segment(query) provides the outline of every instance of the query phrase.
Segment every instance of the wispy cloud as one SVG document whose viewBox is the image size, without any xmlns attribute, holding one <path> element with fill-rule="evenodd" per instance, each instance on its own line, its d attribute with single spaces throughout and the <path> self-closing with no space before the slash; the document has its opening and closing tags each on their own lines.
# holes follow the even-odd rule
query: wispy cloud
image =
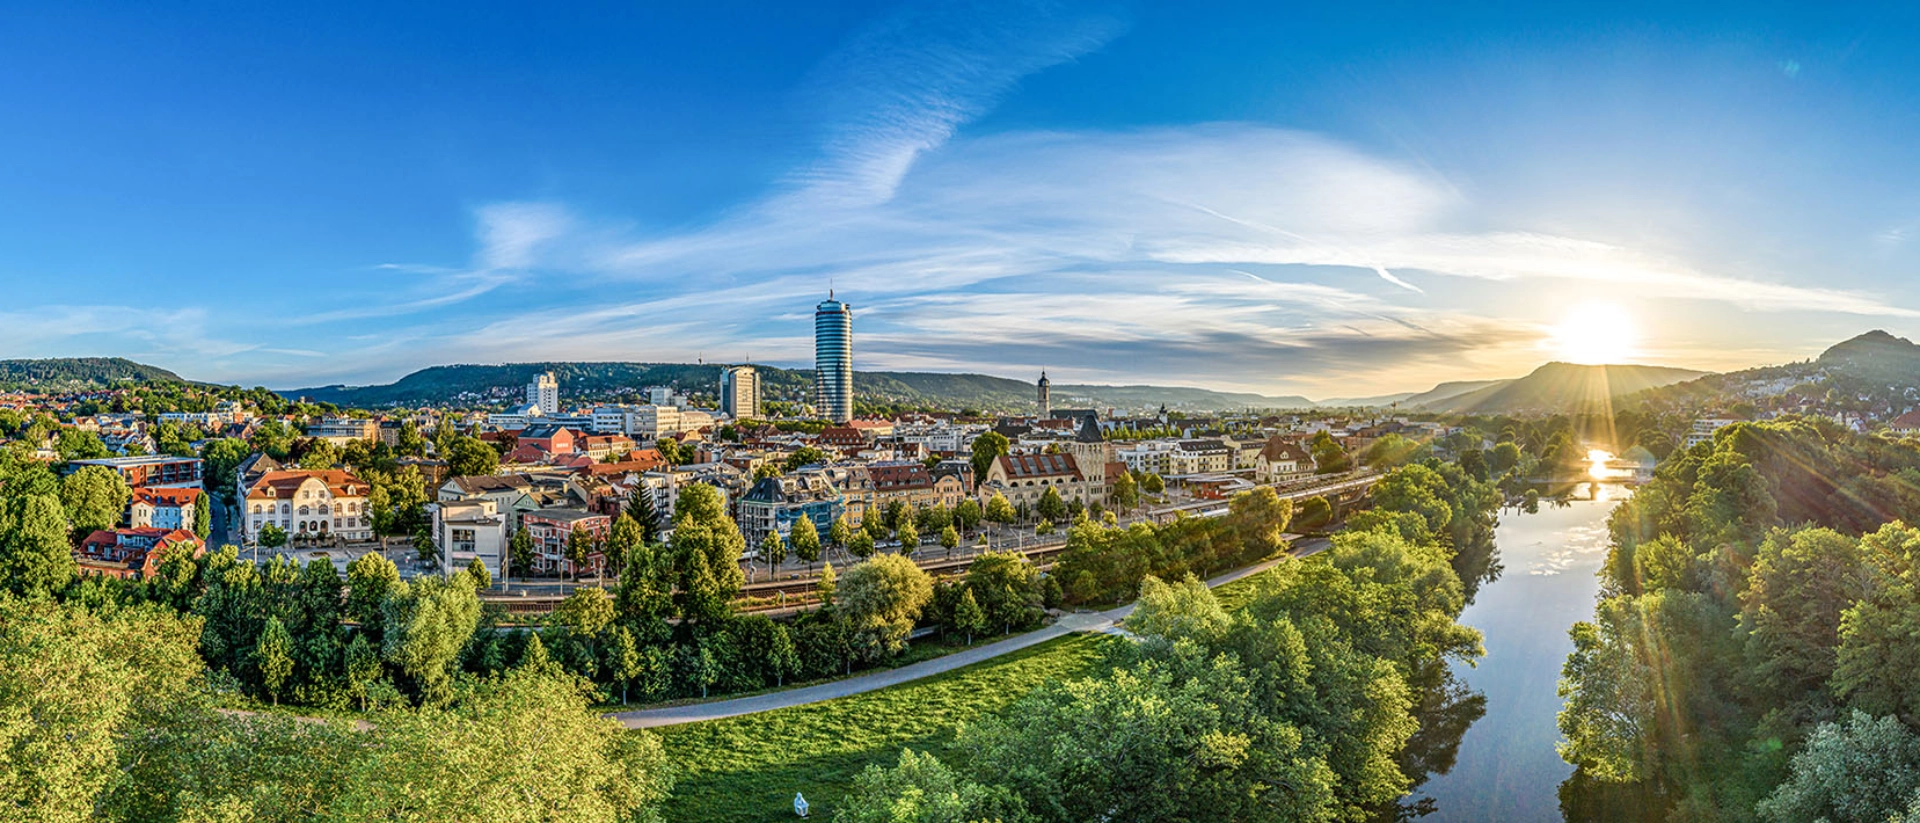
<svg viewBox="0 0 1920 823">
<path fill-rule="evenodd" d="M 1025 76 L 1098 49 L 1126 27 L 1117 10 L 1048 2 L 910 3 L 860 32 L 813 72 L 801 96 L 806 106 L 821 115 L 824 133 L 821 158 L 791 176 L 801 188 L 794 206 L 805 208 L 864 205 L 888 201 L 920 155 L 947 142 L 963 124 L 987 112 Z"/>
</svg>

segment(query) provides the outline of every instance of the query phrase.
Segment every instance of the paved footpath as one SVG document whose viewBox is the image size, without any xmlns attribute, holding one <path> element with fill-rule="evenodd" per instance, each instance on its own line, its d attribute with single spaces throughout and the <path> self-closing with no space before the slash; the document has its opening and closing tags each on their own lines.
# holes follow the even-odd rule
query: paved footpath
<svg viewBox="0 0 1920 823">
<path fill-rule="evenodd" d="M 1111 610 L 1066 614 L 1047 627 L 986 645 L 905 666 L 821 684 L 746 697 L 654 709 L 623 712 L 607 715 L 629 728 L 651 728 L 727 718 L 811 704 L 895 686 L 996 658 L 1075 632 L 1102 632 L 1114 629 L 1135 607 L 1131 603 Z M 1217 587 L 1264 571 L 1283 561 L 1278 558 L 1208 579 L 1208 587 Z M 1297 543 L 1295 556 L 1307 556 L 1323 550 L 1328 542 L 1322 538 Z"/>
</svg>

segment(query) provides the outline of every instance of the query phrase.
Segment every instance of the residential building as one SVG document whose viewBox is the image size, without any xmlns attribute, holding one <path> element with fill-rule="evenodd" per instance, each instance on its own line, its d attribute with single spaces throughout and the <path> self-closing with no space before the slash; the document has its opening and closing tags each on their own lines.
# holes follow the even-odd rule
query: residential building
<svg viewBox="0 0 1920 823">
<path fill-rule="evenodd" d="M 1172 473 L 1171 469 L 1172 457 L 1178 441 L 1170 440 L 1149 440 L 1134 443 L 1117 451 L 1117 456 L 1132 472 L 1157 474 L 1164 477 Z"/>
<path fill-rule="evenodd" d="M 677 502 L 680 491 L 688 486 L 696 483 L 715 487 L 721 492 L 724 504 L 736 500 L 745 492 L 749 475 L 738 468 L 725 462 L 708 462 L 662 468 L 647 472 L 645 476 L 656 490 L 655 505 L 663 526 L 670 526 L 677 510 Z"/>
<path fill-rule="evenodd" d="M 774 531 L 787 535 L 795 521 L 804 515 L 819 528 L 830 525 L 844 511 L 840 495 L 824 471 L 803 471 L 781 476 L 764 478 L 757 483 L 738 502 L 738 521 L 751 553 L 768 533 Z"/>
<path fill-rule="evenodd" d="M 168 552 L 182 549 L 197 559 L 205 553 L 204 543 L 189 529 L 130 528 L 96 531 L 89 535 L 73 553 L 80 575 L 97 575 L 134 580 L 152 577 Z"/>
<path fill-rule="evenodd" d="M 1223 473 L 1233 469 L 1235 451 L 1220 440 L 1184 440 L 1177 443 L 1169 458 L 1168 476 Z"/>
<path fill-rule="evenodd" d="M 214 412 L 166 412 L 158 414 L 157 422 L 191 425 L 204 429 L 209 429 L 215 427 L 223 427 L 231 421 L 231 416 Z"/>
<path fill-rule="evenodd" d="M 583 509 L 548 507 L 524 515 L 523 522 L 534 546 L 533 572 L 556 572 L 564 574 L 592 574 L 604 564 L 604 554 L 597 550 L 591 553 L 584 564 L 578 567 L 565 556 L 571 534 L 577 528 L 589 534 L 596 545 L 603 544 L 607 537 L 612 520 L 608 515 Z"/>
<path fill-rule="evenodd" d="M 369 418 L 335 417 L 323 417 L 321 421 L 308 427 L 306 431 L 307 436 L 326 441 L 338 446 L 343 446 L 355 440 L 372 440 L 377 439 L 379 432 L 378 422 Z"/>
<path fill-rule="evenodd" d="M 561 413 L 559 398 L 557 380 L 552 372 L 548 371 L 535 376 L 526 388 L 525 402 L 538 407 L 541 412 L 550 415 Z"/>
<path fill-rule="evenodd" d="M 350 472 L 343 470 L 266 471 L 246 489 L 242 498 L 245 515 L 242 519 L 243 540 L 254 541 L 265 525 L 272 524 L 294 537 L 334 538 L 351 541 L 369 540 L 373 537 L 370 513 L 366 508 L 366 498 L 371 486 Z"/>
<path fill-rule="evenodd" d="M 1315 464 L 1310 454 L 1297 443 L 1277 435 L 1268 438 L 1255 463 L 1255 482 L 1266 484 L 1285 482 L 1310 476 L 1315 472 Z"/>
<path fill-rule="evenodd" d="M 589 435 L 579 438 L 575 444 L 577 449 L 596 461 L 604 461 L 614 456 L 627 454 L 635 450 L 636 444 L 631 438 L 623 434 L 613 434 L 611 435 Z"/>
<path fill-rule="evenodd" d="M 521 519 L 528 512 L 537 511 L 541 506 L 531 497 L 535 487 L 526 476 L 517 474 L 453 477 L 438 488 L 437 499 L 443 503 L 485 501 L 492 503 L 496 511 L 504 517 L 509 535 L 521 527 Z"/>
<path fill-rule="evenodd" d="M 967 493 L 960 478 L 952 473 L 933 474 L 924 464 L 913 461 L 892 461 L 872 463 L 866 468 L 872 484 L 875 505 L 884 511 L 896 500 L 903 502 L 911 509 L 922 509 L 942 505 L 952 509 Z"/>
<path fill-rule="evenodd" d="M 649 403 L 656 406 L 668 406 L 677 408 L 686 405 L 686 395 L 676 392 L 671 387 L 657 386 L 648 388 Z"/>
<path fill-rule="evenodd" d="M 544 416 L 546 411 L 537 404 L 529 403 L 509 408 L 506 412 L 489 414 L 486 418 L 486 425 L 504 431 L 516 431 L 528 427 L 533 420 Z"/>
<path fill-rule="evenodd" d="M 644 442 L 656 440 L 660 437 L 682 432 L 682 411 L 674 406 L 661 404 L 651 404 L 635 407 L 629 410 L 626 416 L 625 433 Z"/>
<path fill-rule="evenodd" d="M 468 501 L 436 503 L 429 506 L 435 543 L 441 549 L 441 561 L 443 569 L 454 570 L 464 568 L 478 558 L 496 581 L 504 578 L 503 569 L 508 553 L 509 519 L 492 499 L 476 498 Z"/>
<path fill-rule="evenodd" d="M 198 506 L 202 505 L 202 490 L 193 488 L 155 488 L 141 487 L 133 490 L 128 511 L 127 521 L 133 528 L 194 529 Z"/>
<path fill-rule="evenodd" d="M 829 465 L 824 468 L 829 480 L 840 493 L 843 513 L 851 528 L 858 528 L 864 525 L 866 516 L 880 512 L 880 505 L 869 465 L 857 462 L 844 462 Z"/>
<path fill-rule="evenodd" d="M 120 473 L 130 487 L 155 486 L 199 486 L 202 480 L 202 462 L 197 458 L 179 457 L 164 455 L 146 455 L 123 457 L 73 460 L 67 464 L 66 473 L 70 473 L 84 466 L 104 466 Z"/>
<path fill-rule="evenodd" d="M 1897 417 L 1888 424 L 1889 433 L 1899 436 L 1911 436 L 1920 433 L 1920 410 L 1908 412 Z"/>
<path fill-rule="evenodd" d="M 1089 494 L 1089 485 L 1073 455 L 1064 453 L 1001 455 L 992 463 L 979 488 L 978 497 L 984 502 L 998 492 L 1016 506 L 1037 504 L 1049 488 L 1056 489 L 1064 501 L 1086 504 L 1098 499 Z"/>
<path fill-rule="evenodd" d="M 830 299 L 817 305 L 815 318 L 816 350 L 816 405 L 822 416 L 834 423 L 846 423 L 852 421 L 854 394 L 852 360 L 852 316 L 850 306 L 834 299 L 830 293 Z"/>
<path fill-rule="evenodd" d="M 590 430 L 599 434 L 627 434 L 627 416 L 632 407 L 620 405 L 613 406 L 600 406 L 593 408 L 590 414 L 591 419 Z"/>
<path fill-rule="evenodd" d="M 1698 419 L 1694 421 L 1685 439 L 1685 447 L 1690 448 L 1701 443 L 1712 441 L 1715 432 L 1722 427 L 1744 421 L 1738 418 L 1719 416 L 1712 416 Z"/>
<path fill-rule="evenodd" d="M 755 368 L 749 365 L 724 367 L 721 373 L 719 388 L 720 412 L 737 420 L 760 417 L 758 376 Z"/>
</svg>

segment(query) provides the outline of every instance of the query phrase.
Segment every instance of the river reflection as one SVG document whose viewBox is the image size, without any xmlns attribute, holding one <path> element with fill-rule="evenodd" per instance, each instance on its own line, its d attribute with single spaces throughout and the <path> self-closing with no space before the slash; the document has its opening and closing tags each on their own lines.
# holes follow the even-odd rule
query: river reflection
<svg viewBox="0 0 1920 823">
<path fill-rule="evenodd" d="M 1477 667 L 1461 666 L 1423 699 L 1423 728 L 1403 762 L 1409 775 L 1426 781 L 1388 817 L 1429 821 L 1552 821 L 1561 819 L 1557 789 L 1573 769 L 1556 755 L 1558 699 L 1556 689 L 1562 663 L 1572 647 L 1566 631 L 1575 622 L 1590 618 L 1608 542 L 1606 519 L 1614 505 L 1630 493 L 1623 485 L 1593 483 L 1580 486 L 1565 504 L 1543 505 L 1536 514 L 1506 510 L 1494 535 L 1498 553 L 1489 557 L 1487 583 L 1480 587 L 1460 620 L 1483 631 L 1487 653 Z"/>
</svg>

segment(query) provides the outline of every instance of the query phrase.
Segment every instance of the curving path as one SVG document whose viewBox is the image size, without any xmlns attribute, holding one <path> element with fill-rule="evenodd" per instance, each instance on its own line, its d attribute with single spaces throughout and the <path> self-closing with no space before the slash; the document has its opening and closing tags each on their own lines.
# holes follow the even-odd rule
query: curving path
<svg viewBox="0 0 1920 823">
<path fill-rule="evenodd" d="M 1130 603 L 1108 611 L 1066 614 L 1049 626 L 1000 641 L 894 669 L 885 670 L 821 684 L 746 697 L 677 706 L 608 714 L 628 728 L 651 728 L 727 718 L 810 704 L 887 688 L 936 675 L 1009 654 L 1075 632 L 1101 632 L 1113 630 L 1135 607 Z M 1282 561 L 1283 557 L 1233 571 L 1205 581 L 1214 588 L 1264 571 Z M 1318 553 L 1329 544 L 1324 538 L 1299 542 L 1293 555 L 1303 557 Z"/>
</svg>

